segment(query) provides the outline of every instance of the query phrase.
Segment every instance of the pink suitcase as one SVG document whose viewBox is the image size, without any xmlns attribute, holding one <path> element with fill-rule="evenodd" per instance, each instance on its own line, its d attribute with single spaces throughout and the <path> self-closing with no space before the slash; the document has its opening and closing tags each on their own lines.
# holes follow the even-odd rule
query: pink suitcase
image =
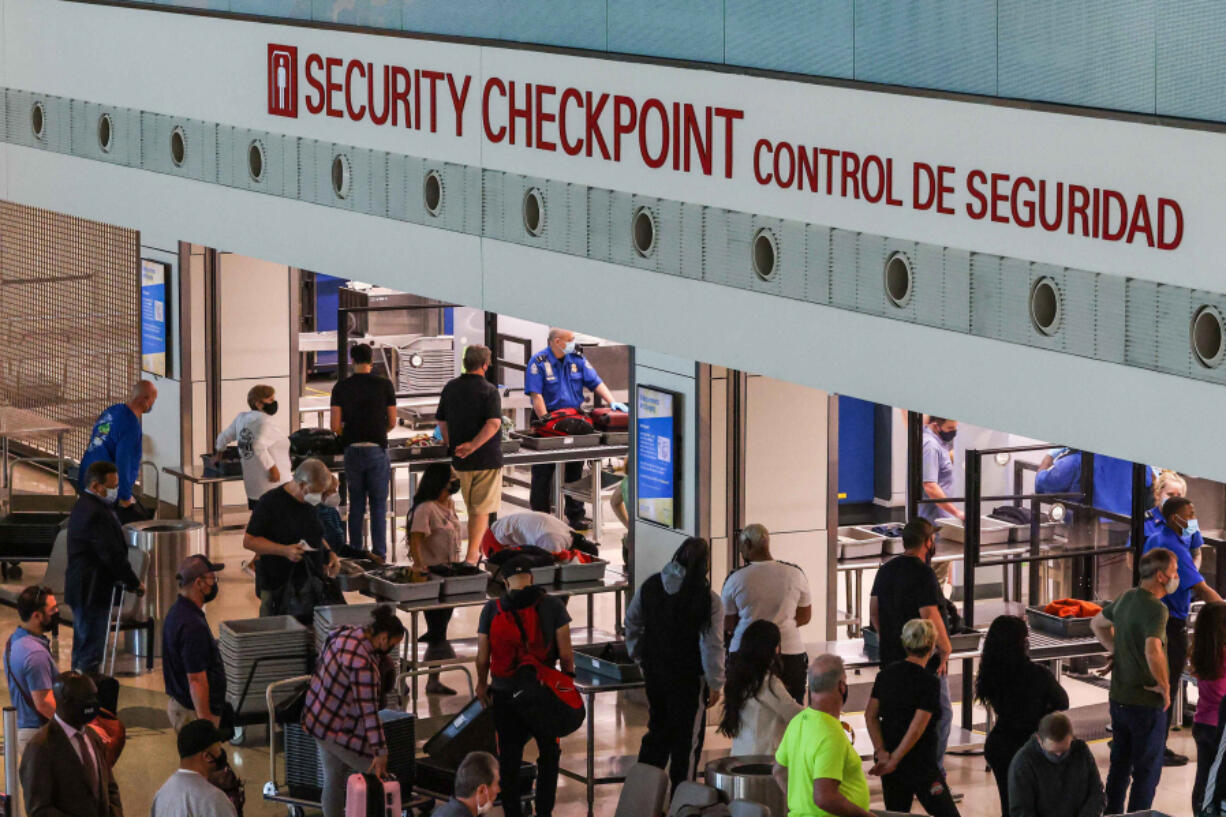
<svg viewBox="0 0 1226 817">
<path fill-rule="evenodd" d="M 402 817 L 400 784 L 393 778 L 382 780 L 373 775 L 363 774 L 354 774 L 348 777 L 346 795 L 346 817 Z"/>
</svg>

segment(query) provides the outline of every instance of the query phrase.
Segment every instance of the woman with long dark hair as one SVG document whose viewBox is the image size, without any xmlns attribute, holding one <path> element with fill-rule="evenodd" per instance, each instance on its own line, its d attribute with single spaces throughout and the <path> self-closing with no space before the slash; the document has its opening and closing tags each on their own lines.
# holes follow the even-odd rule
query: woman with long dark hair
<svg viewBox="0 0 1226 817">
<path fill-rule="evenodd" d="M 1201 609 L 1196 620 L 1191 649 L 1190 665 L 1197 680 L 1198 697 L 1193 726 L 1193 736 L 1197 749 L 1197 766 L 1192 796 L 1193 814 L 1199 814 L 1209 772 L 1215 758 L 1222 732 L 1220 707 L 1226 694 L 1226 602 L 1209 602 Z"/>
<path fill-rule="evenodd" d="M 749 624 L 742 636 L 739 650 L 729 655 L 724 693 L 724 712 L 717 732 L 733 739 L 732 756 L 775 754 L 789 720 L 805 708 L 793 700 L 781 678 L 781 631 L 773 621 L 761 619 Z"/>
<path fill-rule="evenodd" d="M 647 732 L 642 741 L 638 761 L 669 770 L 674 790 L 679 783 L 694 779 L 698 758 L 702 750 L 706 709 L 717 704 L 724 681 L 722 614 L 721 598 L 711 590 L 708 576 L 709 546 L 701 537 L 686 538 L 665 568 L 645 581 L 627 609 L 625 620 L 626 643 L 631 657 L 642 666 L 649 709 Z"/>
<path fill-rule="evenodd" d="M 459 560 L 462 531 L 452 498 L 461 485 L 448 462 L 441 462 L 428 465 L 420 478 L 406 522 L 406 527 L 410 553 L 415 570 L 425 573 L 432 565 L 449 564 Z M 427 630 L 421 639 L 426 645 L 424 660 L 430 660 L 454 657 L 454 652 L 448 643 L 447 632 L 453 609 L 424 611 Z M 427 683 L 428 694 L 453 695 L 455 691 L 440 682 L 436 674 Z"/>
<path fill-rule="evenodd" d="M 1028 627 L 1024 620 L 1015 616 L 1001 615 L 993 621 L 985 637 L 979 673 L 975 683 L 976 700 L 994 710 L 996 721 L 985 742 L 984 753 L 996 780 L 1001 804 L 1002 815 L 1009 816 L 1008 785 L 1009 766 L 1014 756 L 1037 730 L 1039 721 L 1050 712 L 1068 710 L 1069 697 L 1047 668 L 1029 660 Z"/>
</svg>

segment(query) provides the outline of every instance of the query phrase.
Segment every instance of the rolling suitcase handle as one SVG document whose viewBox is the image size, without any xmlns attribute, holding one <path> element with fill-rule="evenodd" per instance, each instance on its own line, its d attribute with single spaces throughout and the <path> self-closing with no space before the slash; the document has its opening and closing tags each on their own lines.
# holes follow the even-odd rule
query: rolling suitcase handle
<svg viewBox="0 0 1226 817">
<path fill-rule="evenodd" d="M 264 797 L 275 797 L 280 789 L 276 774 L 276 766 L 277 724 L 276 720 L 275 691 L 291 685 L 301 685 L 310 683 L 312 675 L 303 675 L 273 682 L 267 686 L 265 694 L 266 707 L 269 718 L 268 729 L 269 751 L 269 778 L 264 787 Z"/>
<path fill-rule="evenodd" d="M 123 612 L 127 591 L 122 585 L 117 583 L 113 586 L 107 622 L 107 633 L 103 653 L 103 665 L 105 669 L 105 674 L 114 677 L 117 651 Z M 150 644 L 147 648 L 152 649 L 154 645 Z"/>
</svg>

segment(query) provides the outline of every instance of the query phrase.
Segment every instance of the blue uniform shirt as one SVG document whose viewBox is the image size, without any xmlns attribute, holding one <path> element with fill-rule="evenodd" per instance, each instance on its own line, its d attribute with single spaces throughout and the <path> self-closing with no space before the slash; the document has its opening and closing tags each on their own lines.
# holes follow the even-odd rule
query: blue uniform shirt
<svg viewBox="0 0 1226 817">
<path fill-rule="evenodd" d="M 1165 521 L 1161 513 L 1160 507 L 1153 507 L 1146 513 L 1144 521 L 1144 534 L 1147 541 L 1161 530 L 1166 528 Z M 1191 538 L 1189 549 L 1194 551 L 1203 545 L 1203 537 L 1200 531 L 1196 531 Z"/>
<path fill-rule="evenodd" d="M 8 659 L 5 666 L 7 683 L 10 688 L 10 697 L 17 710 L 18 727 L 23 729 L 38 728 L 46 722 L 42 716 L 19 690 L 12 688 L 15 680 L 33 700 L 33 692 L 51 689 L 58 670 L 49 649 L 48 641 L 45 637 L 34 635 L 18 625 L 12 637 Z"/>
<path fill-rule="evenodd" d="M 1179 587 L 1175 593 L 1164 596 L 1162 600 L 1169 610 L 1172 618 L 1186 620 L 1189 616 L 1192 588 L 1205 580 L 1195 566 L 1188 544 L 1170 528 L 1163 525 L 1156 534 L 1146 541 L 1143 552 L 1148 552 L 1155 548 L 1165 548 L 1175 553 L 1178 563 Z"/>
<path fill-rule="evenodd" d="M 108 461 L 116 465 L 118 472 L 118 498 L 125 501 L 131 500 L 133 484 L 138 480 L 142 455 L 142 436 L 141 423 L 134 412 L 125 404 L 121 403 L 110 406 L 100 414 L 93 427 L 86 450 L 81 460 L 78 484 L 83 493 L 87 488 L 85 482 L 89 466 L 95 461 Z"/>
<path fill-rule="evenodd" d="M 565 408 L 580 408 L 584 399 L 584 388 L 594 390 L 603 382 L 595 370 L 581 353 L 566 354 L 560 362 L 547 347 L 530 358 L 524 378 L 524 391 L 528 394 L 540 394 L 544 400 L 547 412 Z"/>
<path fill-rule="evenodd" d="M 924 429 L 922 449 L 922 482 L 935 482 L 947 496 L 951 496 L 954 482 L 954 466 L 945 442 L 927 425 Z M 951 515 L 935 504 L 924 503 L 919 505 L 918 513 L 922 517 L 931 521 Z"/>
<path fill-rule="evenodd" d="M 1094 455 L 1094 492 L 1093 505 L 1100 509 L 1129 517 L 1132 512 L 1132 463 L 1103 455 Z M 1067 493 L 1080 491 L 1081 453 L 1076 452 L 1057 459 L 1050 469 L 1038 472 L 1035 479 L 1035 489 L 1037 493 Z M 1152 473 L 1147 469 L 1147 485 L 1152 484 Z"/>
</svg>

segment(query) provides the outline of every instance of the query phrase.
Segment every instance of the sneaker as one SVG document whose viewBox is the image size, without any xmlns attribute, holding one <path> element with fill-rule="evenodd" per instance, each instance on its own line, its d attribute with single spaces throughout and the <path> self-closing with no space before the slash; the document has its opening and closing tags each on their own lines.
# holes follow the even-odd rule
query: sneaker
<svg viewBox="0 0 1226 817">
<path fill-rule="evenodd" d="M 1189 761 L 1188 757 L 1177 753 L 1169 749 L 1164 749 L 1163 764 L 1164 767 L 1178 767 L 1187 765 Z"/>
<path fill-rule="evenodd" d="M 428 695 L 449 696 L 453 696 L 457 694 L 455 690 L 443 684 L 434 677 L 426 684 L 426 692 Z"/>
<path fill-rule="evenodd" d="M 591 529 L 593 525 L 591 518 L 579 518 L 572 520 L 568 520 L 568 524 L 573 530 L 580 531 L 586 531 Z"/>
<path fill-rule="evenodd" d="M 958 803 L 962 802 L 964 798 L 964 794 L 960 792 L 952 792 L 951 790 L 950 794 L 953 802 Z"/>
</svg>

